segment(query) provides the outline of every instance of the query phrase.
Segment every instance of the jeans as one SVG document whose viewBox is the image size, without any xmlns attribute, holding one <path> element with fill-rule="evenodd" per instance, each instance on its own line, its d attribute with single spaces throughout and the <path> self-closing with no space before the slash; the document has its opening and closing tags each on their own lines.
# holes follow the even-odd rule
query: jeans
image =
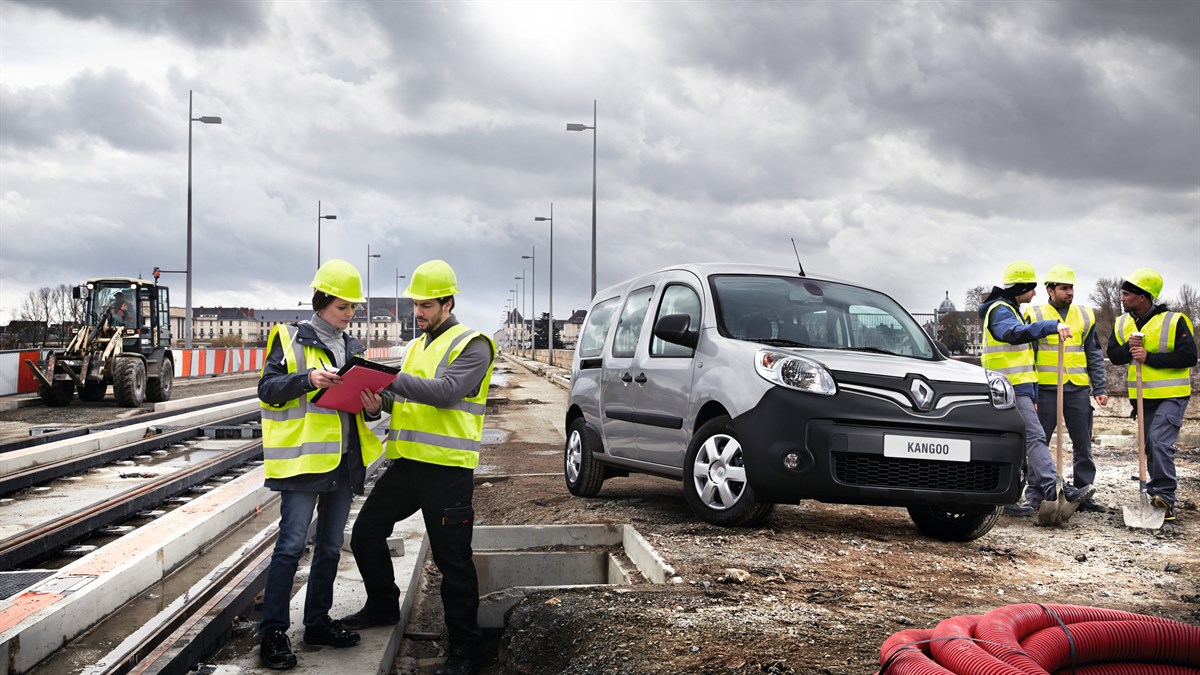
<svg viewBox="0 0 1200 675">
<path fill-rule="evenodd" d="M 400 592 L 396 585 L 393 565 L 386 541 L 395 524 L 421 510 L 434 562 L 442 574 L 441 594 L 450 645 L 458 649 L 474 649 L 482 638 L 478 623 L 479 591 L 471 544 L 473 529 L 473 469 L 445 466 L 406 459 L 394 460 L 376 483 L 356 519 L 352 535 L 351 546 L 367 592 L 366 610 L 381 615 L 398 614 Z"/>
<path fill-rule="evenodd" d="M 1064 389 L 1063 410 L 1065 432 L 1070 437 L 1073 458 L 1072 483 L 1075 487 L 1080 488 L 1093 484 L 1096 476 L 1096 467 L 1091 454 L 1091 438 L 1093 415 L 1090 392 L 1088 388 Z M 1039 387 L 1038 415 L 1045 433 L 1048 444 L 1056 442 L 1057 420 L 1057 387 Z"/>
<path fill-rule="evenodd" d="M 1043 428 L 1035 410 L 1033 401 L 1029 397 L 1017 395 L 1016 406 L 1025 423 L 1026 445 L 1026 480 L 1025 499 L 1032 504 L 1037 504 L 1046 499 L 1055 499 L 1056 477 L 1055 464 L 1051 457 Z"/>
<path fill-rule="evenodd" d="M 260 634 L 276 630 L 287 630 L 290 624 L 289 608 L 292 588 L 299 561 L 303 554 L 314 509 L 318 512 L 303 617 L 304 626 L 316 626 L 324 623 L 332 605 L 334 584 L 352 498 L 352 490 L 347 481 L 342 481 L 337 490 L 324 492 L 281 491 L 279 534 L 268 569 L 264 592 Z"/>
</svg>

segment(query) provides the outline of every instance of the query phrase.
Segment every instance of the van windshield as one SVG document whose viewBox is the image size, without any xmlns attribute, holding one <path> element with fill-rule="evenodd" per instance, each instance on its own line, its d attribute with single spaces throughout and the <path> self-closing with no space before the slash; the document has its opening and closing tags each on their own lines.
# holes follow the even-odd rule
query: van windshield
<svg viewBox="0 0 1200 675">
<path fill-rule="evenodd" d="M 874 352 L 926 359 L 938 359 L 938 352 L 924 331 L 908 313 L 887 295 L 864 288 L 827 281 L 781 276 L 729 274 L 710 277 L 719 331 L 723 336 L 777 346 L 806 347 Z"/>
</svg>

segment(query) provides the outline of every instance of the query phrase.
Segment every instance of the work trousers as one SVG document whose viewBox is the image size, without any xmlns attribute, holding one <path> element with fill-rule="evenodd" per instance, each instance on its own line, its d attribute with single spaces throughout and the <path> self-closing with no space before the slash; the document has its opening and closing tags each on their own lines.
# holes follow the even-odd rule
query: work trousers
<svg viewBox="0 0 1200 675">
<path fill-rule="evenodd" d="M 1039 419 L 1032 399 L 1026 396 L 1017 395 L 1016 406 L 1023 419 L 1025 427 L 1026 459 L 1025 467 L 1026 477 L 1025 500 L 1034 506 L 1045 499 L 1054 499 L 1056 495 L 1056 470 L 1047 445 L 1045 433 Z"/>
<path fill-rule="evenodd" d="M 304 626 L 318 626 L 325 622 L 333 600 L 333 588 L 353 492 L 347 481 L 341 481 L 336 491 L 312 492 L 287 490 L 281 491 L 279 533 L 266 575 L 260 631 L 263 635 L 274 630 L 287 630 L 290 624 L 291 592 L 299 561 L 303 555 L 314 510 L 318 513 L 303 616 Z"/>
<path fill-rule="evenodd" d="M 1065 431 L 1072 444 L 1072 483 L 1077 489 L 1093 484 L 1096 476 L 1096 468 L 1091 451 L 1091 435 L 1093 424 L 1093 409 L 1091 405 L 1090 388 L 1064 388 L 1063 411 Z M 1037 412 L 1049 446 L 1056 444 L 1057 422 L 1057 387 L 1039 387 Z"/>
<path fill-rule="evenodd" d="M 1175 450 L 1174 445 L 1178 438 L 1186 408 L 1190 399 L 1184 398 L 1147 399 L 1143 402 L 1145 418 L 1144 426 L 1148 480 L 1147 491 L 1150 496 L 1160 496 L 1169 503 L 1175 505 L 1177 482 L 1174 458 Z M 1137 403 L 1135 399 L 1133 403 L 1135 411 Z"/>
<path fill-rule="evenodd" d="M 476 647 L 482 637 L 477 617 L 479 605 L 478 579 L 472 557 L 473 509 L 473 469 L 445 466 L 404 459 L 394 461 L 376 483 L 356 519 L 352 533 L 351 546 L 367 592 L 366 609 L 374 614 L 393 615 L 398 614 L 400 593 L 395 583 L 394 569 L 386 541 L 396 524 L 421 510 L 434 562 L 442 575 L 441 594 L 450 644 L 459 649 Z"/>
</svg>

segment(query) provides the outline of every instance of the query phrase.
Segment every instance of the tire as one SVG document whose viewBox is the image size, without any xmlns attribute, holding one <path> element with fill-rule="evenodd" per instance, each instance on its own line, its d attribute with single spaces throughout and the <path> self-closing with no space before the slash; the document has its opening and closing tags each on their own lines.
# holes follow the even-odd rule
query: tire
<svg viewBox="0 0 1200 675">
<path fill-rule="evenodd" d="M 569 425 L 567 438 L 564 448 L 564 474 L 567 487 L 571 494 L 581 497 L 595 497 L 599 492 L 606 476 L 604 467 L 594 458 L 594 453 L 600 449 L 599 442 L 588 429 L 584 418 L 579 417 Z"/>
<path fill-rule="evenodd" d="M 907 509 L 911 518 L 919 531 L 924 535 L 937 540 L 961 542 L 971 541 L 981 537 L 992 529 L 1002 512 L 1002 507 L 997 506 L 990 511 L 981 513 L 955 511 L 937 507 L 925 506 L 914 506 Z"/>
<path fill-rule="evenodd" d="M 91 402 L 97 402 L 103 400 L 107 392 L 107 383 L 100 381 L 88 381 L 78 392 L 79 398 L 84 401 Z"/>
<path fill-rule="evenodd" d="M 113 392 L 118 404 L 123 407 L 138 407 L 145 401 L 147 379 L 144 362 L 138 358 L 125 357 L 116 359 L 113 378 Z"/>
<path fill-rule="evenodd" d="M 70 403 L 74 395 L 74 383 L 67 381 L 65 382 L 55 382 L 53 387 L 39 386 L 39 396 L 47 406 L 54 407 L 65 407 Z"/>
<path fill-rule="evenodd" d="M 764 521 L 774 509 L 774 503 L 756 503 L 753 489 L 745 475 L 742 448 L 732 421 L 728 416 L 720 416 L 704 424 L 692 438 L 686 453 L 683 484 L 686 500 L 694 512 L 709 523 L 729 527 L 757 525 Z"/>
<path fill-rule="evenodd" d="M 173 361 L 169 358 L 164 358 L 160 364 L 159 373 L 159 377 L 149 379 L 147 384 L 146 400 L 153 402 L 160 402 L 169 400 L 171 395 L 173 382 Z"/>
</svg>

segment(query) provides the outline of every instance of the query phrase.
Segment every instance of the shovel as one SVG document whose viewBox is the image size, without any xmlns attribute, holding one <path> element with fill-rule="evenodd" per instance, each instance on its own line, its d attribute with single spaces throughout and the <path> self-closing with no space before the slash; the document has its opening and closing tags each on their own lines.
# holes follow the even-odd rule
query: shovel
<svg viewBox="0 0 1200 675">
<path fill-rule="evenodd" d="M 1144 412 L 1142 392 L 1142 365 L 1139 361 L 1136 365 L 1137 425 L 1137 438 L 1138 446 L 1140 503 L 1123 505 L 1124 524 L 1128 527 L 1152 529 L 1158 529 L 1163 525 L 1166 511 L 1155 508 L 1151 505 L 1147 489 L 1147 475 L 1144 432 Z"/>
<path fill-rule="evenodd" d="M 1058 344 L 1057 400 L 1056 413 L 1057 417 L 1056 434 L 1056 497 L 1054 501 L 1044 500 L 1039 507 L 1037 514 L 1038 525 L 1056 525 L 1066 522 L 1078 507 L 1078 503 L 1069 503 L 1066 493 L 1066 480 L 1063 474 L 1062 464 L 1063 460 L 1064 397 L 1065 361 L 1065 342 L 1060 338 Z"/>
</svg>

